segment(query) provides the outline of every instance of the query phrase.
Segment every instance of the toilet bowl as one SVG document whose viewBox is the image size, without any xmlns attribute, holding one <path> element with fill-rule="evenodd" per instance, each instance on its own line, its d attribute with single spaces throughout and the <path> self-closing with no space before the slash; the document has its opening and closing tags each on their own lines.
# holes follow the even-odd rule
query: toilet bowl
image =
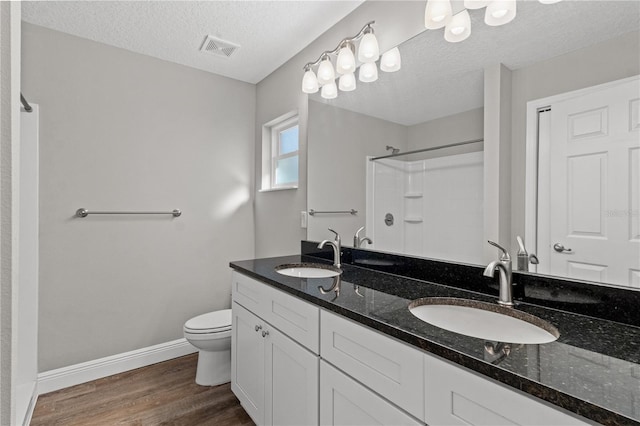
<svg viewBox="0 0 640 426">
<path fill-rule="evenodd" d="M 232 317 L 231 309 L 212 312 L 197 316 L 187 321 L 184 325 L 183 330 L 185 339 L 199 350 L 195 383 L 205 386 L 213 386 L 229 382 L 231 375 L 231 339 Z"/>
</svg>

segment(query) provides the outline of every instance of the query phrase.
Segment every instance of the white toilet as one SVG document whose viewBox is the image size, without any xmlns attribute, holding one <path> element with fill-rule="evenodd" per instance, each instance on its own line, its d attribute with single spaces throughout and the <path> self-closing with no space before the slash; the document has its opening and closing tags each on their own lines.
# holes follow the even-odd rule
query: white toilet
<svg viewBox="0 0 640 426">
<path fill-rule="evenodd" d="M 197 316 L 185 322 L 183 330 L 185 339 L 199 350 L 196 378 L 196 383 L 205 386 L 213 386 L 229 382 L 231 375 L 231 346 L 232 312 L 230 308 Z"/>
</svg>

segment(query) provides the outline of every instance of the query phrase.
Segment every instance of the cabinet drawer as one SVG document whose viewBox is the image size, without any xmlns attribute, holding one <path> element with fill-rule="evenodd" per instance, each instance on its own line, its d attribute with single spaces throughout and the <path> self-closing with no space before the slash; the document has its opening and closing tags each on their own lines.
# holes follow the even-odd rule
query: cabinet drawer
<svg viewBox="0 0 640 426">
<path fill-rule="evenodd" d="M 233 300 L 248 310 L 258 315 L 261 315 L 261 309 L 264 304 L 264 297 L 263 293 L 266 288 L 265 284 L 234 271 L 232 274 L 232 294 Z"/>
<path fill-rule="evenodd" d="M 424 405 L 423 356 L 422 352 L 365 327 L 326 311 L 321 310 L 321 357 L 335 366 L 419 419 L 424 417 Z"/>
<path fill-rule="evenodd" d="M 425 355 L 425 420 L 427 424 L 438 425 L 529 425 L 587 425 L 587 423 L 569 414 L 549 406 L 515 390 L 498 383 L 431 355 Z"/>
<path fill-rule="evenodd" d="M 236 272 L 233 272 L 233 297 L 234 301 L 248 309 L 297 342 L 316 354 L 319 354 L 319 316 L 320 309 L 316 306 L 271 287 L 266 284 Z"/>
<path fill-rule="evenodd" d="M 320 365 L 321 380 L 320 387 L 320 424 L 333 426 L 346 425 L 406 425 L 417 426 L 423 424 L 411 416 L 325 362 L 321 360 Z"/>
</svg>

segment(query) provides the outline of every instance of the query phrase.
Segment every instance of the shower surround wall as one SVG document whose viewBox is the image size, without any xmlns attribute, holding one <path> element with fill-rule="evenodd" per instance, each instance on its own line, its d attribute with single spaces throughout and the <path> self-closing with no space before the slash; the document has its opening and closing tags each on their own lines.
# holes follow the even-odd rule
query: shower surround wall
<svg viewBox="0 0 640 426">
<path fill-rule="evenodd" d="M 408 161 L 393 159 L 383 159 L 368 163 L 367 171 L 367 233 L 373 240 L 372 248 L 376 250 L 476 264 L 482 263 L 483 235 L 483 152 L 470 152 L 420 160 Z M 393 224 L 388 225 L 385 221 L 386 214 L 392 214 L 394 218 Z"/>
<path fill-rule="evenodd" d="M 39 366 L 43 372 L 182 338 L 182 325 L 190 316 L 230 306 L 230 260 L 255 257 L 252 198 L 255 104 L 255 86 L 25 23 L 23 23 L 23 91 L 29 94 L 29 100 L 40 105 L 40 275 Z M 72 217 L 79 207 L 97 210 L 183 210 L 182 216 L 90 216 L 82 219 Z"/>
</svg>

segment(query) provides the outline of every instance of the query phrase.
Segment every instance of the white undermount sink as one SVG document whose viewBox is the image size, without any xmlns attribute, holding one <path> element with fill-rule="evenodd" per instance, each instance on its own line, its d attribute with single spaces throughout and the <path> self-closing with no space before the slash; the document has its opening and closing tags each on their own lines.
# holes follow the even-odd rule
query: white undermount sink
<svg viewBox="0 0 640 426">
<path fill-rule="evenodd" d="M 298 264 L 285 264 L 277 266 L 274 270 L 278 273 L 287 276 L 301 278 L 330 278 L 342 274 L 342 270 L 331 265 L 308 263 L 302 263 Z"/>
<path fill-rule="evenodd" d="M 554 326 L 539 318 L 516 309 L 489 303 L 457 298 L 434 297 L 415 300 L 409 306 L 410 312 L 423 321 L 441 328 L 464 335 L 492 341 L 513 343 L 532 344 L 539 344 L 553 342 L 559 337 L 559 332 Z"/>
</svg>

